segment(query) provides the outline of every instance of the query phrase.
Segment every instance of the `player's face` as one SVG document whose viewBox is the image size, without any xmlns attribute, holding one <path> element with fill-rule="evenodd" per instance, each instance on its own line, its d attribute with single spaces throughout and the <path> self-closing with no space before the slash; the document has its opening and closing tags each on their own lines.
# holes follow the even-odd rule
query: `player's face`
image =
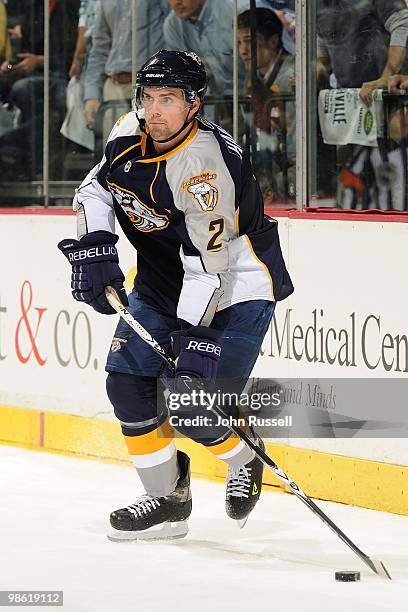
<svg viewBox="0 0 408 612">
<path fill-rule="evenodd" d="M 197 97 L 195 104 L 191 107 L 186 103 L 183 92 L 179 89 L 175 88 L 157 88 L 149 87 L 144 89 L 142 97 L 142 101 L 145 112 L 145 120 L 153 139 L 158 140 L 165 140 L 178 131 L 183 125 L 187 118 L 191 118 L 199 107 L 199 102 Z"/>
<path fill-rule="evenodd" d="M 270 39 L 266 40 L 262 35 L 258 34 L 257 37 L 257 67 L 261 72 L 266 71 L 269 67 L 271 62 L 276 56 L 278 45 L 278 35 L 273 35 Z M 249 28 L 243 28 L 238 30 L 237 38 L 239 54 L 244 62 L 247 71 L 251 70 L 251 37 Z"/>
<path fill-rule="evenodd" d="M 174 12 L 176 16 L 182 19 L 185 19 L 194 17 L 198 17 L 206 0 L 168 0 L 170 5 Z"/>
</svg>

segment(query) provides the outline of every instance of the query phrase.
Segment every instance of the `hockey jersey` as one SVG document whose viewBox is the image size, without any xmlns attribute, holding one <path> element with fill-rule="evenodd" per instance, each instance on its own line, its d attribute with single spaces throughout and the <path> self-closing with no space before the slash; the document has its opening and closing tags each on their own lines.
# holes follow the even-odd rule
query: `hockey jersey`
<svg viewBox="0 0 408 612">
<path fill-rule="evenodd" d="M 103 159 L 87 176 L 77 190 L 73 205 L 77 213 L 78 237 L 97 230 L 115 231 L 115 217 L 137 252 L 138 272 L 134 282 L 139 294 L 147 302 L 166 314 L 177 317 L 193 325 L 210 323 L 215 311 L 243 301 L 262 299 L 273 301 L 285 299 L 294 290 L 282 257 L 276 221 L 264 215 L 262 196 L 247 155 L 224 129 L 201 118 L 196 119 L 188 136 L 179 144 L 162 154 L 156 153 L 151 137 L 140 131 L 136 114 L 131 112 L 119 119 L 109 137 Z"/>
</svg>

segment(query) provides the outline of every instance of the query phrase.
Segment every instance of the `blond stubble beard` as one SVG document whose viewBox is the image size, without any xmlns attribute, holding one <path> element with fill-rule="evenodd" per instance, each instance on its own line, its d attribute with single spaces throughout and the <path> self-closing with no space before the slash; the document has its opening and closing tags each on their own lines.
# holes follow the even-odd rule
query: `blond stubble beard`
<svg viewBox="0 0 408 612">
<path fill-rule="evenodd" d="M 171 135 L 167 126 L 163 125 L 165 126 L 155 126 L 149 127 L 149 131 L 153 139 L 162 140 L 167 138 Z"/>
</svg>

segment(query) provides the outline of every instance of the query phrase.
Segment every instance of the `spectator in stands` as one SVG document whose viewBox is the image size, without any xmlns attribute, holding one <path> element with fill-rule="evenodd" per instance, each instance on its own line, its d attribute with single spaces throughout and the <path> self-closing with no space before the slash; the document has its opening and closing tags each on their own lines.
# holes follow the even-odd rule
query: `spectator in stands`
<svg viewBox="0 0 408 612">
<path fill-rule="evenodd" d="M 233 14 L 231 0 L 172 0 L 167 0 L 172 10 L 164 22 L 164 45 L 167 50 L 191 50 L 195 52 L 204 60 L 209 80 L 208 94 L 219 96 L 232 94 L 233 71 L 232 26 Z"/>
<path fill-rule="evenodd" d="M 12 65 L 18 63 L 17 53 L 21 53 L 21 42 L 22 38 L 21 25 L 15 23 L 14 16 L 10 17 L 9 10 L 9 5 L 5 6 L 4 2 L 0 2 L 0 102 L 4 104 L 8 104 L 10 91 L 13 84 L 19 77 L 15 72 L 12 75 L 11 71 Z M 11 22 L 15 27 L 10 27 Z M 19 14 L 17 18 L 21 21 Z"/>
<path fill-rule="evenodd" d="M 23 36 L 22 33 L 21 24 L 24 20 L 24 16 L 30 9 L 29 3 L 25 4 L 25 0 L 5 0 L 4 4 L 6 5 L 7 19 L 7 26 L 11 48 L 11 63 L 14 64 L 18 63 L 18 55 L 16 54 L 23 52 L 22 45 Z"/>
<path fill-rule="evenodd" d="M 318 64 L 320 69 L 333 74 L 337 87 L 361 87 L 360 96 L 367 105 L 371 105 L 373 89 L 386 87 L 388 78 L 400 71 L 405 61 L 408 32 L 408 9 L 405 0 L 333 0 L 317 0 Z"/>
<path fill-rule="evenodd" d="M 92 34 L 100 4 L 100 0 L 81 0 L 79 12 L 79 17 L 77 37 L 76 47 L 69 72 L 69 77 L 71 78 L 75 77 L 79 78 L 83 69 L 84 63 L 92 45 Z"/>
<path fill-rule="evenodd" d="M 394 105 L 394 112 L 389 112 L 388 123 L 389 137 L 399 144 L 404 139 L 404 147 L 408 147 L 408 74 L 398 74 L 389 78 L 388 83 L 388 92 L 397 96 L 405 96 L 401 101 L 397 97 Z"/>
<path fill-rule="evenodd" d="M 360 88 L 360 98 L 369 107 L 372 103 L 373 90 L 386 87 L 389 77 L 401 70 L 406 59 L 406 48 L 408 36 L 408 12 L 406 0 L 318 0 L 316 13 L 318 38 L 317 45 L 318 81 L 328 83 L 335 88 Z M 332 175 L 337 175 L 337 167 L 343 167 L 339 175 L 337 201 L 339 206 L 346 208 L 394 208 L 395 188 L 402 184 L 398 150 L 388 151 L 386 147 L 376 148 L 347 145 L 336 149 L 337 166 L 331 169 Z M 331 170 L 325 167 L 325 176 L 329 175 Z M 322 160 L 324 165 L 329 156 L 325 155 Z"/>
<path fill-rule="evenodd" d="M 88 129 L 84 115 L 84 72 L 92 45 L 92 35 L 100 5 L 100 0 L 81 0 L 78 25 L 76 46 L 69 72 L 70 79 L 67 89 L 67 112 L 60 131 L 68 140 L 88 150 L 93 151 L 95 147 L 94 132 Z M 78 148 L 71 145 L 69 154 L 74 156 L 79 152 Z M 66 170 L 70 164 L 65 165 Z"/>
<path fill-rule="evenodd" d="M 388 88 L 389 92 L 395 94 L 399 95 L 404 94 L 404 95 L 408 93 L 408 75 L 399 74 L 389 77 L 388 82 Z"/>
<path fill-rule="evenodd" d="M 2 168 L 0 175 L 3 180 L 9 173 L 14 179 L 18 172 L 28 172 L 27 178 L 34 178 L 42 169 L 44 93 L 44 79 L 43 75 L 44 59 L 44 0 L 27 0 L 20 27 L 22 38 L 21 47 L 24 52 L 17 54 L 16 62 L 7 69 L 13 80 L 9 96 L 11 103 L 20 109 L 22 114 L 22 122 L 20 126 L 3 134 L 0 140 L 0 161 Z M 67 59 L 72 57 L 73 24 L 79 9 L 79 0 L 52 0 L 50 4 L 50 86 L 51 116 L 57 115 L 56 124 L 61 123 L 61 116 L 65 108 L 65 91 L 68 68 Z"/>
<path fill-rule="evenodd" d="M 247 73 L 243 94 L 251 96 L 251 111 L 256 133 L 257 146 L 254 160 L 259 181 L 264 194 L 275 200 L 294 196 L 295 112 L 294 101 L 287 100 L 282 94 L 294 94 L 294 85 L 295 65 L 294 56 L 287 53 L 282 46 L 283 25 L 274 11 L 266 8 L 256 8 L 257 68 L 256 76 L 251 74 L 251 44 L 250 11 L 245 11 L 238 16 L 238 48 Z"/>
<path fill-rule="evenodd" d="M 7 15 L 4 3 L 0 0 L 0 134 L 1 134 L 9 129 L 13 126 L 13 117 L 7 106 L 3 103 L 7 98 L 7 94 L 9 87 L 4 75 L 8 74 L 8 67 L 11 63 L 12 57 L 12 52 L 7 25 Z"/>
<path fill-rule="evenodd" d="M 29 3 L 25 0 L 3 0 L 7 10 L 7 22 L 9 30 L 14 29 L 17 25 L 21 24 L 24 17 L 24 13 L 27 11 Z"/>
<path fill-rule="evenodd" d="M 283 26 L 282 43 L 284 48 L 288 53 L 295 54 L 296 48 L 295 6 L 295 0 L 256 0 L 256 8 L 266 8 L 274 11 L 281 21 Z M 238 0 L 238 14 L 250 9 L 250 0 Z"/>
<path fill-rule="evenodd" d="M 6 69 L 12 58 L 12 54 L 10 41 L 8 32 L 7 27 L 7 16 L 6 9 L 4 3 L 0 0 L 0 65 L 7 64 L 3 67 Z"/>
<path fill-rule="evenodd" d="M 92 48 L 90 52 L 85 74 L 84 91 L 84 114 L 88 126 L 93 126 L 95 122 L 95 116 L 102 101 L 131 99 L 132 89 L 132 0 L 101 0 L 92 37 Z M 163 47 L 163 22 L 169 10 L 167 0 L 138 0 L 137 5 L 137 67 L 138 68 L 152 55 Z"/>
</svg>

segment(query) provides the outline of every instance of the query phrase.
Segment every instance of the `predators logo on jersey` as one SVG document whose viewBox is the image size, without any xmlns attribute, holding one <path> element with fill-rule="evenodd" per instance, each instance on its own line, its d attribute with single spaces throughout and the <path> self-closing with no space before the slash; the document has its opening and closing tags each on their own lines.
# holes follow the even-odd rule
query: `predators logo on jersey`
<svg viewBox="0 0 408 612">
<path fill-rule="evenodd" d="M 169 218 L 165 215 L 159 214 L 139 200 L 135 193 L 120 187 L 113 183 L 108 183 L 109 189 L 136 229 L 142 232 L 149 232 L 157 230 L 162 230 L 168 227 L 169 223 Z"/>
<path fill-rule="evenodd" d="M 208 181 L 217 179 L 217 173 L 203 173 L 199 175 L 191 177 L 183 182 L 183 189 L 189 193 L 197 202 L 202 210 L 205 212 L 209 212 L 214 210 L 218 203 L 218 198 L 219 192 L 217 187 Z"/>
</svg>

